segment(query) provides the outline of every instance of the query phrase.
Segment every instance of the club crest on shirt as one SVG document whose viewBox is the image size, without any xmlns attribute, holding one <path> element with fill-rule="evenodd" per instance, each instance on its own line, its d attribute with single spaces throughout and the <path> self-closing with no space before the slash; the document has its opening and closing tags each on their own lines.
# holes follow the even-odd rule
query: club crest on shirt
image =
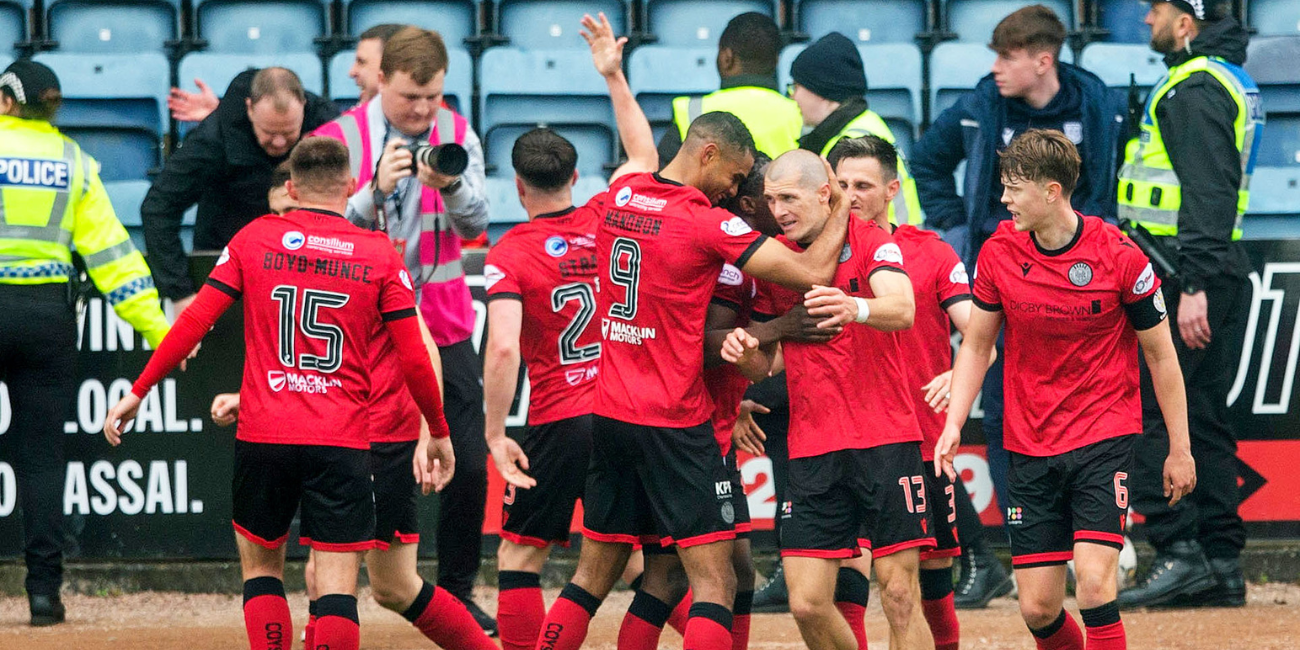
<svg viewBox="0 0 1300 650">
<path fill-rule="evenodd" d="M 1075 121 L 1070 121 L 1063 124 L 1063 132 L 1070 141 L 1077 145 L 1081 143 L 1083 138 L 1083 127 L 1081 122 Z"/>
<path fill-rule="evenodd" d="M 286 250 L 295 251 L 303 247 L 306 241 L 305 237 L 302 232 L 294 231 L 287 231 L 282 237 L 282 245 Z"/>
<path fill-rule="evenodd" d="M 850 260 L 852 256 L 852 252 L 850 244 L 846 242 L 843 246 L 840 254 L 838 259 L 838 263 L 842 264 Z"/>
<path fill-rule="evenodd" d="M 877 248 L 873 256 L 874 261 L 879 261 L 888 262 L 900 265 L 904 262 L 901 250 L 897 244 L 891 242 L 884 244 Z"/>
<path fill-rule="evenodd" d="M 1089 284 L 1093 277 L 1093 271 L 1089 265 L 1085 262 L 1077 262 L 1068 270 L 1068 277 L 1072 284 L 1079 287 L 1083 287 Z"/>
<path fill-rule="evenodd" d="M 615 202 L 616 206 L 621 207 L 626 206 L 631 199 L 632 195 L 632 191 L 630 187 L 624 186 L 615 194 Z"/>
<path fill-rule="evenodd" d="M 1154 283 L 1155 276 L 1152 264 L 1148 263 L 1133 286 L 1132 292 L 1137 295 L 1141 295 L 1150 290 Z"/>
<path fill-rule="evenodd" d="M 553 257 L 562 257 L 568 250 L 568 244 L 563 237 L 557 236 L 551 236 L 546 239 L 544 243 L 544 248 L 547 254 Z"/>
</svg>

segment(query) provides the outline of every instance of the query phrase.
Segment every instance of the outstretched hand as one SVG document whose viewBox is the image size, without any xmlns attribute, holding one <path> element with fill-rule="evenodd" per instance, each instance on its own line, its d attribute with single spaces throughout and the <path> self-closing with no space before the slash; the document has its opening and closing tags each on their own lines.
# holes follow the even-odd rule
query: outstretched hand
<svg viewBox="0 0 1300 650">
<path fill-rule="evenodd" d="M 593 62 L 600 75 L 608 77 L 621 71 L 623 53 L 624 47 L 628 41 L 627 37 L 615 37 L 610 23 L 602 11 L 598 15 L 599 21 L 584 13 L 581 23 L 585 30 L 579 32 L 591 49 Z"/>
</svg>

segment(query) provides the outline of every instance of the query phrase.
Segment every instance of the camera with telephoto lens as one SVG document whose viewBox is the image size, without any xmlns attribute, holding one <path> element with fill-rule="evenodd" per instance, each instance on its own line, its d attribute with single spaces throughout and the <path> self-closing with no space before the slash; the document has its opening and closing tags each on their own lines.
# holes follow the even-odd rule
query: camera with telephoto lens
<svg viewBox="0 0 1300 650">
<path fill-rule="evenodd" d="M 412 156 L 411 172 L 414 176 L 418 171 L 418 163 L 422 163 L 441 174 L 448 176 L 457 176 L 464 172 L 468 164 L 468 151 L 462 146 L 455 143 L 447 143 L 440 145 L 432 145 L 415 143 L 400 148 L 411 152 Z"/>
</svg>

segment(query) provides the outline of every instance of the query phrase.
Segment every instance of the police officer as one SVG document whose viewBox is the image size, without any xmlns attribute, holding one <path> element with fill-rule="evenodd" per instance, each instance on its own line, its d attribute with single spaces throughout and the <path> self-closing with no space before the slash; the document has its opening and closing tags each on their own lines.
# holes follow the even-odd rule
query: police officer
<svg viewBox="0 0 1300 650">
<path fill-rule="evenodd" d="M 1145 365 L 1142 374 L 1144 434 L 1135 445 L 1134 473 L 1129 485 L 1133 508 L 1146 517 L 1146 532 L 1158 555 L 1150 573 L 1119 596 L 1120 606 L 1187 605 L 1243 606 L 1246 590 L 1238 558 L 1246 536 L 1238 508 L 1236 441 L 1225 402 L 1238 364 L 1251 297 L 1249 261 L 1238 241 L 1248 200 L 1248 185 L 1263 124 L 1257 87 L 1240 66 L 1245 62 L 1248 35 L 1234 19 L 1218 14 L 1207 0 L 1156 0 L 1144 21 L 1152 28 L 1151 48 L 1164 54 L 1169 73 L 1152 89 L 1142 114 L 1140 137 L 1129 142 L 1118 186 L 1119 216 L 1147 229 L 1172 258 L 1177 276 L 1163 278 L 1169 313 L 1177 318 L 1174 337 L 1186 383 L 1192 449 L 1200 482 L 1195 491 L 1175 507 L 1169 507 L 1161 479 L 1168 439 Z"/>
<path fill-rule="evenodd" d="M 716 111 L 730 112 L 740 118 L 750 131 L 757 149 L 772 158 L 798 147 L 803 122 L 797 105 L 779 92 L 776 72 L 781 44 L 779 29 L 771 17 L 755 11 L 736 15 L 727 25 L 720 37 L 716 64 L 721 81 L 721 89 L 702 97 L 679 97 L 673 100 L 673 123 L 663 135 L 658 147 L 661 167 L 676 155 L 691 122 L 704 113 Z"/>
<path fill-rule="evenodd" d="M 76 390 L 77 327 L 69 281 L 75 274 L 70 247 L 75 247 L 96 286 L 119 315 L 137 329 L 151 345 L 158 345 L 168 329 L 148 267 L 115 215 L 100 180 L 96 162 L 49 122 L 62 101 L 58 79 L 49 67 L 30 61 L 17 61 L 0 74 L 0 306 L 0 379 L 8 385 L 13 423 L 7 436 L 16 445 L 17 485 L 24 515 L 26 578 L 32 625 L 51 625 L 64 621 L 65 610 L 60 600 L 63 549 L 62 498 L 65 467 L 62 430 Z"/>
<path fill-rule="evenodd" d="M 795 59 L 791 67 L 792 88 L 789 93 L 799 107 L 805 125 L 813 129 L 799 140 L 799 147 L 826 157 L 839 139 L 875 135 L 894 145 L 895 136 L 881 117 L 869 109 L 865 97 L 868 87 L 862 59 L 856 45 L 839 32 L 831 32 L 803 50 Z M 921 225 L 923 220 L 916 184 L 900 151 L 898 161 L 898 178 L 902 187 L 890 206 L 890 218 L 894 223 Z"/>
</svg>

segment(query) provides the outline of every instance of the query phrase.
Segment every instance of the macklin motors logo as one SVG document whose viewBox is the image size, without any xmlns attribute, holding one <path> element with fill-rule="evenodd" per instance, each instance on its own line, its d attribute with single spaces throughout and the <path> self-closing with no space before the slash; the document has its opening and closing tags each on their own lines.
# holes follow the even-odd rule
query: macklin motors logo
<svg viewBox="0 0 1300 650">
<path fill-rule="evenodd" d="M 318 394 L 326 394 L 329 388 L 338 387 L 342 385 L 339 379 L 314 375 L 308 375 L 283 371 L 268 371 L 267 376 L 269 386 L 273 392 L 280 392 L 284 390 L 295 393 Z"/>
</svg>

